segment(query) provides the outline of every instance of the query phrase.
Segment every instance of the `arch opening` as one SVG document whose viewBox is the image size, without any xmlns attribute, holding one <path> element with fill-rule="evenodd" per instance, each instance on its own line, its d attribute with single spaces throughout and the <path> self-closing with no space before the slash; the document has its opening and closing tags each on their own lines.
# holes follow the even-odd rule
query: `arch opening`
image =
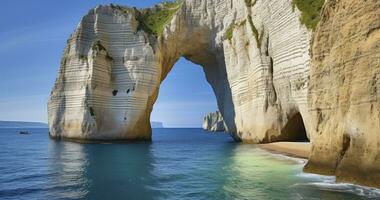
<svg viewBox="0 0 380 200">
<path fill-rule="evenodd" d="M 303 119 L 299 111 L 296 114 L 291 117 L 285 126 L 281 131 L 282 136 L 284 141 L 295 142 L 309 142 L 309 139 L 307 135 L 306 129 L 304 124 Z"/>
<path fill-rule="evenodd" d="M 207 80 L 203 67 L 183 57 L 181 57 L 170 69 L 167 75 L 161 83 L 158 96 L 153 108 L 151 116 L 151 121 L 156 121 L 163 122 L 164 127 L 177 128 L 200 128 L 204 117 L 207 113 L 212 112 L 218 109 L 216 96 L 211 85 Z"/>
</svg>

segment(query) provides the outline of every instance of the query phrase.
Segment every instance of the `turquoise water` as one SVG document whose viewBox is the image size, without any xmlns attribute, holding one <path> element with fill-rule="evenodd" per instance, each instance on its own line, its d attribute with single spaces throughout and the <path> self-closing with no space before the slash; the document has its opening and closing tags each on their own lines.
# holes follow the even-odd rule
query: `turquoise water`
<svg viewBox="0 0 380 200">
<path fill-rule="evenodd" d="M 347 199 L 380 199 L 380 194 L 378 190 L 346 184 L 334 184 L 334 178 L 302 173 L 302 168 L 305 161 L 269 153 L 254 146 L 234 143 L 228 135 L 206 133 L 200 129 L 154 129 L 152 143 L 110 144 L 80 144 L 68 142 L 56 141 L 49 139 L 47 129 L 31 129 L 32 135 L 19 135 L 17 129 L 0 129 L 0 199 L 150 199 L 260 199 L 324 199 L 328 200 Z"/>
</svg>

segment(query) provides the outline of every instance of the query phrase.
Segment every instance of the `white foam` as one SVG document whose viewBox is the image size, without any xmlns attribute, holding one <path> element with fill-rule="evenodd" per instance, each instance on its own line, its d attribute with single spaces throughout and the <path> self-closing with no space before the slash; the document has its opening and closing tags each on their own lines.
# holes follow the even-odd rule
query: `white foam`
<svg viewBox="0 0 380 200">
<path fill-rule="evenodd" d="M 274 154 L 274 156 L 282 158 L 288 160 L 296 161 L 298 163 L 302 164 L 306 164 L 307 160 L 307 159 L 298 158 L 282 154 Z"/>
<path fill-rule="evenodd" d="M 336 178 L 333 176 L 326 176 L 314 174 L 306 173 L 301 173 L 297 175 L 297 176 L 312 180 L 314 182 L 303 183 L 299 183 L 292 185 L 293 187 L 306 186 L 313 186 L 320 190 L 331 191 L 346 193 L 349 193 L 365 197 L 374 198 L 380 198 L 380 189 L 369 187 L 363 186 L 347 183 L 336 183 Z"/>
<path fill-rule="evenodd" d="M 324 182 L 335 183 L 336 181 L 336 180 L 335 176 L 328 176 L 316 174 L 302 172 L 296 175 L 296 176 L 309 179 L 318 180 Z"/>
<path fill-rule="evenodd" d="M 291 160 L 296 162 L 300 164 L 306 164 L 307 160 L 308 159 L 299 158 L 290 156 L 285 154 L 279 153 L 275 153 L 271 151 L 269 151 L 265 149 L 258 148 L 258 149 L 266 152 L 270 154 L 274 157 L 287 160 Z"/>
</svg>

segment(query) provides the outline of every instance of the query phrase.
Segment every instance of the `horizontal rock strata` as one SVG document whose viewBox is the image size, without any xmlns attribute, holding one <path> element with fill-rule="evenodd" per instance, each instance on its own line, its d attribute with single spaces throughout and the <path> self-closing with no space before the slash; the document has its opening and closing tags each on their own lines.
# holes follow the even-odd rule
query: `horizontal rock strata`
<svg viewBox="0 0 380 200">
<path fill-rule="evenodd" d="M 213 113 L 208 113 L 204 118 L 202 126 L 203 129 L 212 132 L 223 132 L 228 131 L 228 129 L 226 125 L 220 112 L 218 111 L 217 111 Z"/>
</svg>

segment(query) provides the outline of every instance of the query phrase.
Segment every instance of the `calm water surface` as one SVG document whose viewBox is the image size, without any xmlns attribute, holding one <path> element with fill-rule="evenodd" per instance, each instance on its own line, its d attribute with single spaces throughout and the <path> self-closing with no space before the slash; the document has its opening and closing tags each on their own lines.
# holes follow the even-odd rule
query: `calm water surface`
<svg viewBox="0 0 380 200">
<path fill-rule="evenodd" d="M 18 129 L 0 129 L 0 199 L 133 199 L 219 199 L 292 199 L 324 199 L 328 200 L 347 199 L 380 199 L 380 194 L 378 190 L 346 184 L 334 184 L 334 178 L 302 173 L 302 168 L 305 161 L 272 154 L 252 145 L 235 144 L 227 134 L 208 134 L 199 129 L 154 129 L 152 143 L 112 144 L 80 144 L 68 142 L 56 141 L 49 139 L 47 129 L 31 129 L 32 135 L 18 135 Z"/>
</svg>

